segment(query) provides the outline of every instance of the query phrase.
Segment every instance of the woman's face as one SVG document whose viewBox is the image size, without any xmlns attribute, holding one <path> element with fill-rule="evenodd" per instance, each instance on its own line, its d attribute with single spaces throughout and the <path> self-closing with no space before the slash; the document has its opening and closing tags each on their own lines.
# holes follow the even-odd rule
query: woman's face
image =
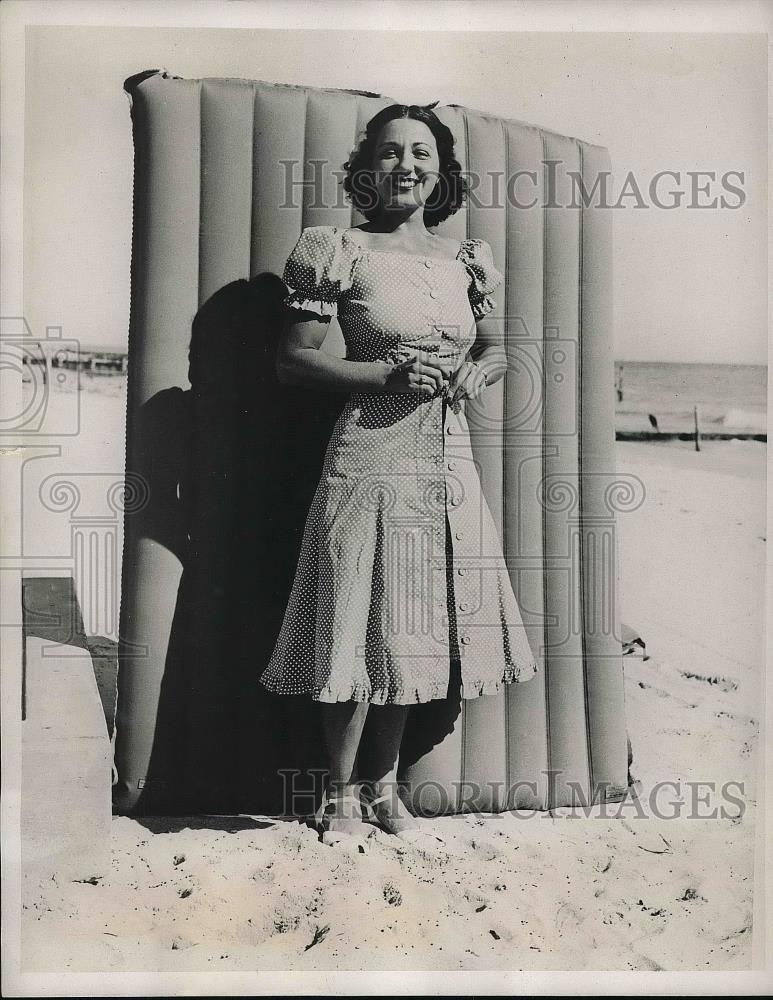
<svg viewBox="0 0 773 1000">
<path fill-rule="evenodd" d="M 422 122 L 407 117 L 388 121 L 381 130 L 375 144 L 373 166 L 376 187 L 382 210 L 409 213 L 423 207 L 437 184 L 440 165 L 436 142 L 431 130 Z"/>
</svg>

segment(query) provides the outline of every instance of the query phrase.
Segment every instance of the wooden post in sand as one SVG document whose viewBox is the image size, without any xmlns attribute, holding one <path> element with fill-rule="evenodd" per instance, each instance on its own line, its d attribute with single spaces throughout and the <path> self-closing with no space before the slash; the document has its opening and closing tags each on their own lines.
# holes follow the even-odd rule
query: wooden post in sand
<svg viewBox="0 0 773 1000">
<path fill-rule="evenodd" d="M 53 362 L 51 353 L 43 346 L 44 368 L 44 382 L 47 386 L 51 386 L 52 374 L 52 368 Z"/>
<path fill-rule="evenodd" d="M 694 425 L 695 429 L 694 433 L 695 447 L 695 451 L 700 451 L 700 440 L 699 417 L 698 406 L 694 404 Z"/>
</svg>

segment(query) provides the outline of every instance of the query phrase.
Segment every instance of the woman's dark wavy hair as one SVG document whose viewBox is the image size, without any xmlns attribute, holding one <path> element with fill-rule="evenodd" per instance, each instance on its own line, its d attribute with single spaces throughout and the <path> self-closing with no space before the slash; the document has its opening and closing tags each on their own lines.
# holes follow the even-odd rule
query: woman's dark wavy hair
<svg viewBox="0 0 773 1000">
<path fill-rule="evenodd" d="M 468 192 L 468 185 L 461 171 L 461 166 L 454 155 L 454 136 L 450 129 L 442 123 L 431 109 L 437 105 L 437 101 L 427 106 L 394 104 L 379 111 L 367 124 L 364 137 L 357 148 L 344 165 L 345 174 L 343 186 L 354 207 L 370 221 L 379 215 L 379 200 L 372 166 L 376 141 L 383 126 L 391 120 L 407 118 L 422 122 L 429 128 L 435 139 L 439 157 L 438 180 L 424 208 L 424 222 L 427 227 L 436 226 L 462 207 Z"/>
</svg>

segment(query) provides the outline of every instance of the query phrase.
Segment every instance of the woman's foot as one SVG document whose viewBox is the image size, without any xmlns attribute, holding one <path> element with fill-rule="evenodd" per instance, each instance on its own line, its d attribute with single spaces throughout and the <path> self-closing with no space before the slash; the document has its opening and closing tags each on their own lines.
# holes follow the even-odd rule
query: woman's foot
<svg viewBox="0 0 773 1000">
<path fill-rule="evenodd" d="M 419 823 L 401 799 L 396 788 L 392 787 L 387 789 L 377 787 L 373 791 L 372 796 L 365 799 L 369 817 L 388 833 L 393 834 L 400 834 L 413 830 L 419 830 Z"/>
<path fill-rule="evenodd" d="M 431 853 L 444 843 L 443 839 L 422 828 L 419 822 L 408 809 L 398 794 L 396 788 L 391 788 L 386 791 L 377 791 L 373 797 L 365 801 L 369 818 L 373 819 L 383 830 L 400 841 Z"/>
<path fill-rule="evenodd" d="M 325 843 L 333 843 L 344 837 L 353 837 L 362 836 L 364 832 L 363 810 L 358 796 L 352 793 L 339 793 L 325 796 L 323 802 L 316 814 L 317 826 L 320 833 L 320 839 Z"/>
</svg>

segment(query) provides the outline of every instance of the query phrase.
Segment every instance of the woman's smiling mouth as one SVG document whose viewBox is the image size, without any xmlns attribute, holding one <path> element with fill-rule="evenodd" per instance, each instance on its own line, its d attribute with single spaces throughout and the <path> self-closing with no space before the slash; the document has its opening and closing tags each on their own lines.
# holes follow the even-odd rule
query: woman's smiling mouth
<svg viewBox="0 0 773 1000">
<path fill-rule="evenodd" d="M 398 191 L 407 191 L 411 190 L 421 182 L 416 178 L 397 178 L 392 181 L 392 188 Z"/>
</svg>

